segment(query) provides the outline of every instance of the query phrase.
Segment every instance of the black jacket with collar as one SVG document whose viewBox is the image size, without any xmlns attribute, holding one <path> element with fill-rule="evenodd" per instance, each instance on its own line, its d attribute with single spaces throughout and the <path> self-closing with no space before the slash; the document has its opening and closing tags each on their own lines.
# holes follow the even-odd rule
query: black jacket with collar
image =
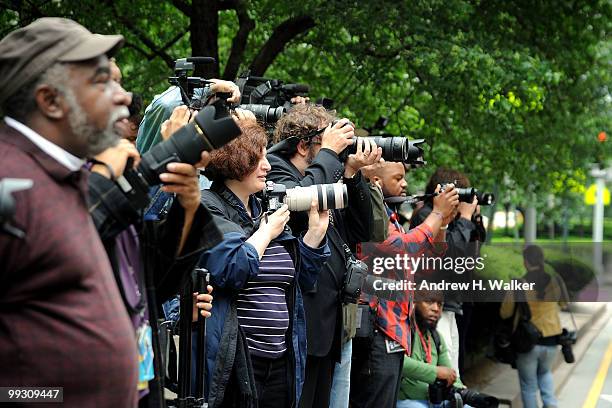
<svg viewBox="0 0 612 408">
<path fill-rule="evenodd" d="M 346 263 L 342 244 L 346 243 L 354 251 L 356 243 L 370 241 L 371 229 L 372 204 L 368 187 L 359 171 L 353 178 L 343 180 L 347 187 L 348 197 L 348 208 L 332 211 L 333 225 L 330 223 L 327 234 L 331 255 L 321 271 L 315 290 L 303 294 L 307 321 L 308 355 L 319 357 L 327 356 L 331 352 L 336 361 L 340 361 L 340 354 L 342 334 L 342 304 L 340 296 L 346 270 Z M 321 149 L 303 176 L 287 157 L 275 152 L 267 156 L 272 168 L 268 175 L 268 180 L 287 186 L 287 188 L 334 183 L 343 178 L 344 168 L 336 153 L 328 149 Z M 308 217 L 306 212 L 292 213 L 289 223 L 295 235 L 307 229 Z"/>
</svg>

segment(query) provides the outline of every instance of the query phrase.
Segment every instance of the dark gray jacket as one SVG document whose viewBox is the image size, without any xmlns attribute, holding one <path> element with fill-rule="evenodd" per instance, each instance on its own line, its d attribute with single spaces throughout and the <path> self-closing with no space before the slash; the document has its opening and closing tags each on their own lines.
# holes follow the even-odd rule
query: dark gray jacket
<svg viewBox="0 0 612 408">
<path fill-rule="evenodd" d="M 353 251 L 357 243 L 369 241 L 371 234 L 371 221 L 372 207 L 369 189 L 359 171 L 353 179 L 344 179 L 348 193 L 348 208 L 332 211 L 333 222 L 328 228 L 327 237 L 331 252 L 331 256 L 323 266 L 315 290 L 303 293 L 307 322 L 308 355 L 323 357 L 331 352 L 336 361 L 340 361 L 340 352 L 343 326 L 342 317 L 342 304 L 340 296 L 346 270 L 344 253 L 342 243 L 346 243 Z M 268 175 L 268 180 L 285 185 L 289 188 L 297 186 L 305 186 L 334 183 L 343 178 L 344 166 L 336 153 L 328 149 L 321 149 L 303 176 L 288 158 L 279 154 L 269 154 L 268 159 L 272 168 Z M 307 229 L 308 219 L 306 212 L 293 213 L 289 222 L 294 234 L 298 235 Z"/>
</svg>

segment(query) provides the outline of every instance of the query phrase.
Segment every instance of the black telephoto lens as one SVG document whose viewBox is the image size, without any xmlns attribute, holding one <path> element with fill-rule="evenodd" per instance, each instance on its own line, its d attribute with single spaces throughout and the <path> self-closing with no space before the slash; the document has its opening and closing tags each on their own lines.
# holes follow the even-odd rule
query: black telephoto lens
<svg viewBox="0 0 612 408">
<path fill-rule="evenodd" d="M 494 194 L 490 193 L 482 193 L 476 192 L 477 200 L 478 198 L 479 205 L 486 206 L 493 205 L 495 202 L 495 198 Z"/>
<path fill-rule="evenodd" d="M 485 206 L 491 205 L 495 203 L 495 198 L 493 194 L 489 193 L 480 193 L 477 189 L 470 187 L 466 188 L 456 188 L 459 195 L 459 201 L 464 202 L 471 203 L 475 196 L 478 201 L 478 205 Z"/>
<path fill-rule="evenodd" d="M 459 201 L 462 202 L 466 202 L 470 203 L 472 202 L 475 195 L 476 191 L 475 189 L 470 187 L 468 188 L 455 188 L 459 196 Z"/>
<path fill-rule="evenodd" d="M 372 140 L 377 144 L 377 146 L 382 148 L 382 157 L 385 161 L 409 163 L 409 159 L 408 146 L 409 142 L 407 138 L 403 137 L 366 136 L 368 137 L 361 137 L 355 138 L 354 143 L 344 150 L 342 157 L 345 161 L 349 154 L 355 154 L 357 149 L 357 142 L 359 138 L 365 141 Z"/>
<path fill-rule="evenodd" d="M 373 139 L 377 146 L 382 147 L 382 157 L 387 161 L 400 162 L 404 162 L 407 158 L 407 139 L 403 137 L 388 137 L 374 136 L 363 138 L 366 139 Z"/>
<path fill-rule="evenodd" d="M 575 358 L 573 352 L 572 347 L 573 346 L 565 344 L 567 345 L 562 345 L 562 346 L 561 350 L 564 357 L 565 362 L 569 364 L 571 364 L 575 362 Z"/>
<path fill-rule="evenodd" d="M 207 106 L 199 112 L 194 121 L 179 129 L 167 140 L 156 145 L 143 155 L 141 161 L 136 170 L 140 177 L 150 186 L 160 184 L 159 175 L 166 171 L 166 164 L 173 162 L 181 162 L 191 164 L 199 163 L 202 151 L 211 151 L 221 147 L 242 133 L 232 118 L 228 116 L 220 116 L 214 106 Z"/>
<path fill-rule="evenodd" d="M 404 163 L 408 164 L 413 168 L 417 168 L 425 165 L 426 163 L 423 158 L 424 156 L 424 152 L 422 147 L 419 146 L 424 143 L 425 143 L 425 139 L 417 139 L 408 141 L 407 154 Z"/>
<path fill-rule="evenodd" d="M 286 113 L 286 109 L 282 106 L 278 107 L 273 107 L 269 105 L 259 104 L 243 104 L 236 107 L 238 108 L 250 111 L 254 114 L 257 119 L 265 123 L 275 123 Z"/>
</svg>

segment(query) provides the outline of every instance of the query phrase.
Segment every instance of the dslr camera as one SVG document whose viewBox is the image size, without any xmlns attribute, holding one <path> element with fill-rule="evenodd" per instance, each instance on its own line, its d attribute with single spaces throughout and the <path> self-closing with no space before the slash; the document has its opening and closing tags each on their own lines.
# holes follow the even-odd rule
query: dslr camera
<svg viewBox="0 0 612 408">
<path fill-rule="evenodd" d="M 360 138 L 365 142 L 371 140 L 375 142 L 377 146 L 382 148 L 382 157 L 385 161 L 400 162 L 408 165 L 412 168 L 421 167 L 427 163 L 423 159 L 423 148 L 419 146 L 424 143 L 424 139 L 417 139 L 410 141 L 405 137 L 399 136 L 382 135 L 376 136 L 355 137 L 352 145 L 348 146 L 345 150 L 340 153 L 339 157 L 342 162 L 345 162 L 350 154 L 355 154 L 357 151 L 357 145 Z M 332 121 L 332 127 L 336 124 L 338 120 Z"/>
<path fill-rule="evenodd" d="M 180 162 L 194 164 L 198 162 L 203 151 L 211 151 L 219 148 L 240 135 L 241 131 L 231 116 L 222 95 L 220 99 L 211 105 L 200 105 L 195 96 L 196 89 L 205 87 L 210 81 L 197 77 L 189 77 L 188 72 L 194 68 L 194 64 L 215 61 L 207 57 L 193 57 L 176 60 L 175 76 L 169 78 L 169 82 L 179 87 L 183 101 L 191 109 L 199 110 L 193 122 L 189 123 L 178 130 L 167 140 L 156 145 L 143 155 L 138 166 L 133 169 L 129 162 L 123 175 L 117 179 L 117 183 L 136 209 L 144 208 L 150 201 L 148 194 L 150 187 L 161 184 L 159 175 L 166 171 L 167 164 L 174 162 Z"/>
<path fill-rule="evenodd" d="M 283 185 L 268 181 L 263 191 L 263 206 L 265 211 L 269 212 L 273 212 L 280 208 L 283 204 L 287 204 L 290 211 L 308 211 L 313 198 L 317 198 L 319 212 L 329 209 L 339 209 L 347 207 L 348 197 L 346 185 L 337 183 L 331 184 L 319 184 L 306 187 L 297 187 L 288 189 Z"/>
<path fill-rule="evenodd" d="M 462 389 L 447 385 L 446 381 L 441 379 L 437 379 L 434 383 L 429 385 L 428 391 L 429 401 L 433 404 L 440 404 L 445 401 L 451 401 L 451 406 L 461 408 L 466 404 L 476 408 L 497 408 L 499 405 L 499 400 L 495 397 L 485 394 L 480 393 L 464 388 Z"/>
<path fill-rule="evenodd" d="M 241 93 L 241 101 L 237 108 L 248 110 L 254 113 L 257 119 L 267 124 L 272 124 L 277 122 L 291 107 L 291 98 L 298 96 L 307 96 L 309 92 L 309 85 L 301 84 L 284 84 L 281 80 L 252 76 L 248 72 L 240 75 L 236 81 Z"/>
<path fill-rule="evenodd" d="M 460 202 L 472 203 L 474 197 L 476 197 L 479 205 L 484 206 L 489 206 L 495 204 L 495 198 L 494 194 L 490 193 L 483 193 L 472 187 L 464 188 L 459 188 L 455 187 L 455 189 L 458 193 Z M 443 191 L 448 183 L 443 183 L 445 184 L 441 184 L 441 190 Z M 456 181 L 453 183 L 456 184 Z"/>
<path fill-rule="evenodd" d="M 175 60 L 174 76 L 169 76 L 168 81 L 170 84 L 178 87 L 181 93 L 181 99 L 185 105 L 194 110 L 199 110 L 205 105 L 204 94 L 203 92 L 198 95 L 196 93 L 200 92 L 213 82 L 200 77 L 189 76 L 189 73 L 195 69 L 196 65 L 214 63 L 215 59 L 211 57 L 188 57 Z"/>
<path fill-rule="evenodd" d="M 263 195 L 262 203 L 265 212 L 274 212 L 285 203 L 290 211 L 309 211 L 312 200 L 316 197 L 319 211 L 331 209 L 341 209 L 346 207 L 348 202 L 347 186 L 339 183 L 329 184 L 319 184 L 306 187 L 297 187 L 288 189 L 283 185 L 268 181 L 262 193 Z M 357 303 L 361 293 L 363 283 L 366 278 L 368 271 L 367 265 L 361 261 L 356 259 L 346 244 L 343 245 L 346 268 L 346 274 L 342 283 L 341 300 L 345 303 Z"/>
<path fill-rule="evenodd" d="M 566 363 L 571 364 L 575 362 L 575 358 L 573 352 L 572 346 L 576 343 L 577 339 L 577 335 L 575 331 L 569 331 L 565 328 L 563 328 L 562 332 L 557 338 L 557 344 L 561 345 L 561 349 L 564 359 Z"/>
</svg>

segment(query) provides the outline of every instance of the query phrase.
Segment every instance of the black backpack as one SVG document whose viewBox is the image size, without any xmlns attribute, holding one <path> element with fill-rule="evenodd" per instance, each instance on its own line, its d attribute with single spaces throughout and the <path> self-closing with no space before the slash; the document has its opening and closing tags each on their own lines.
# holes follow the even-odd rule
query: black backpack
<svg viewBox="0 0 612 408">
<path fill-rule="evenodd" d="M 541 335 L 539 331 L 531 321 L 531 313 L 530 308 L 525 298 L 524 292 L 521 291 L 519 297 L 515 302 L 515 306 L 514 311 L 511 317 L 500 322 L 495 332 L 493 339 L 493 358 L 497 361 L 505 364 L 509 364 L 515 367 L 517 353 L 525 353 L 531 351 L 535 346 Z M 514 325 L 517 313 L 519 313 L 519 320 L 515 329 Z"/>
<path fill-rule="evenodd" d="M 514 322 L 514 314 L 516 314 L 518 308 L 519 316 L 519 321 L 511 337 L 511 343 L 513 348 L 516 353 L 525 353 L 529 352 L 534 348 L 541 336 L 541 334 L 537 327 L 531 322 L 531 317 L 532 317 L 529 305 L 526 300 L 524 292 L 522 290 L 519 295 L 522 299 L 515 303 L 515 311 L 512 319 Z"/>
</svg>

